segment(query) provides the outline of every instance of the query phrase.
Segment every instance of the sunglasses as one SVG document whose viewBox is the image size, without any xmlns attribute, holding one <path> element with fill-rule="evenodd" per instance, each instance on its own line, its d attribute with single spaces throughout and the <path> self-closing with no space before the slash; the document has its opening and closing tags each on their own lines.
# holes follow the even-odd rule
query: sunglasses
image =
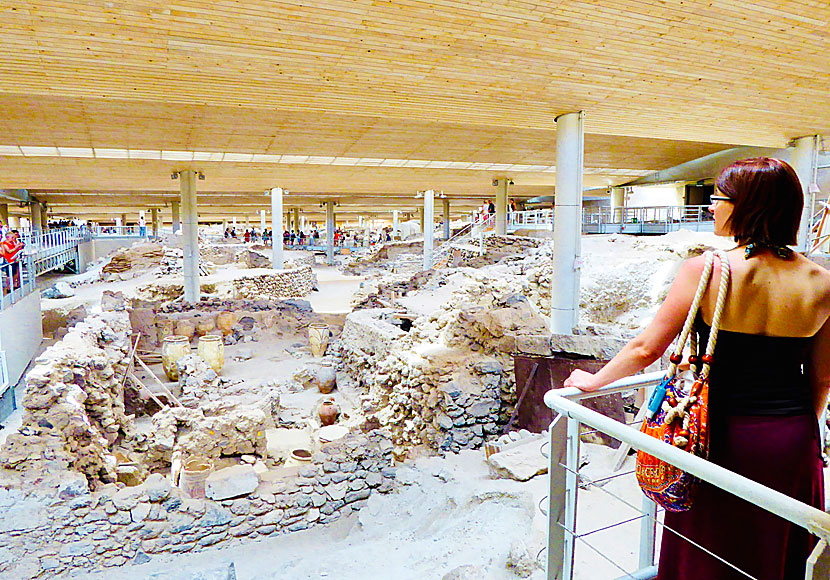
<svg viewBox="0 0 830 580">
<path fill-rule="evenodd" d="M 728 202 L 732 202 L 731 198 L 727 197 L 728 196 L 716 195 L 711 195 L 710 198 L 711 203 L 713 203 L 721 201 Z"/>
</svg>

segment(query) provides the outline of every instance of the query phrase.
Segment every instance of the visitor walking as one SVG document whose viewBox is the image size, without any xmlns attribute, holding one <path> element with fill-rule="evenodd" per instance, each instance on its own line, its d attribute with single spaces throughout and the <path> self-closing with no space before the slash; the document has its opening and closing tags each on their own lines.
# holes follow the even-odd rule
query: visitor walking
<svg viewBox="0 0 830 580">
<path fill-rule="evenodd" d="M 4 283 L 4 293 L 8 293 L 12 289 L 20 288 L 21 284 L 20 267 L 19 259 L 25 244 L 20 240 L 19 231 L 15 229 L 8 232 L 0 244 L 0 252 L 5 263 L 3 267 L 5 276 Z"/>
<path fill-rule="evenodd" d="M 803 207 L 802 187 L 794 170 L 783 161 L 767 157 L 737 161 L 719 173 L 711 205 L 716 235 L 733 237 L 737 245 L 727 253 L 731 272 L 731 285 L 722 315 L 709 378 L 709 461 L 820 509 L 824 509 L 822 450 L 817 419 L 824 420 L 830 383 L 830 273 L 786 246 L 795 243 Z M 665 512 L 665 526 L 678 533 L 663 534 L 658 576 L 662 580 L 734 580 L 747 577 L 705 551 L 701 547 L 759 580 L 787 580 L 805 577 L 805 562 L 817 539 L 804 529 L 709 484 L 699 484 L 691 509 L 685 512 Z M 658 359 L 678 334 L 689 311 L 704 264 L 703 256 L 689 259 L 679 271 L 669 293 L 650 325 L 595 375 L 576 369 L 563 385 L 591 391 L 639 371 Z M 711 280 L 702 302 L 695 328 L 701 350 L 706 345 L 718 291 L 721 267 L 716 260 Z"/>
</svg>

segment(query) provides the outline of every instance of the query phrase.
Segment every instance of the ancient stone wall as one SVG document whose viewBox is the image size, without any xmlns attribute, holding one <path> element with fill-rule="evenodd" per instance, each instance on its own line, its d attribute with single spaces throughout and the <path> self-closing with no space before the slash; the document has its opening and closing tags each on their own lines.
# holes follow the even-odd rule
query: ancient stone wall
<svg viewBox="0 0 830 580">
<path fill-rule="evenodd" d="M 512 292 L 516 289 L 505 280 L 482 277 L 470 280 L 433 314 L 417 316 L 409 333 L 405 333 L 392 323 L 390 309 L 375 309 L 356 311 L 349 315 L 339 341 L 334 345 L 342 358 L 342 369 L 368 393 L 364 406 L 368 427 L 381 424 L 392 432 L 397 456 L 405 456 L 411 445 L 426 444 L 436 449 L 455 450 L 479 447 L 488 436 L 497 433 L 508 420 L 516 401 L 511 355 L 515 350 L 515 334 L 541 332 L 547 325 L 534 312 L 526 298 Z"/>
<path fill-rule="evenodd" d="M 129 322 L 125 313 L 109 312 L 89 318 L 73 327 L 63 340 L 46 350 L 35 362 L 35 366 L 26 376 L 26 392 L 21 403 L 25 410 L 22 425 L 17 432 L 9 435 L 0 453 L 0 466 L 48 478 L 63 470 L 73 469 L 86 475 L 92 484 L 115 481 L 116 460 L 109 451 L 118 434 L 130 433 L 131 422 L 124 413 L 122 374 L 129 351 Z"/>
<path fill-rule="evenodd" d="M 353 434 L 322 447 L 305 466 L 286 467 L 263 474 L 255 491 L 249 495 L 217 501 L 187 498 L 162 475 L 153 475 L 140 486 L 119 489 L 111 484 L 91 494 L 80 486 L 58 496 L 42 496 L 18 489 L 8 490 L 0 487 L 0 576 L 14 579 L 51 578 L 69 570 L 91 570 L 133 563 L 144 563 L 159 555 L 199 551 L 209 546 L 229 546 L 249 538 L 260 538 L 293 532 L 328 523 L 363 508 L 373 492 L 387 493 L 393 489 L 395 472 L 391 464 L 391 445 L 379 430 L 367 435 Z"/>
<path fill-rule="evenodd" d="M 309 294 L 316 285 L 316 278 L 310 266 L 303 266 L 298 268 L 246 276 L 233 281 L 234 291 L 236 299 L 257 298 L 276 298 L 302 297 Z"/>
</svg>

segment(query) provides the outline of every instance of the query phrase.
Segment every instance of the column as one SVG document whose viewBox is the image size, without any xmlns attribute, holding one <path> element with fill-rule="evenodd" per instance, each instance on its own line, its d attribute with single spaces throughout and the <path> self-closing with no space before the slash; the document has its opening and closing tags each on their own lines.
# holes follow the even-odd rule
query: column
<svg viewBox="0 0 830 580">
<path fill-rule="evenodd" d="M 264 234 L 266 227 L 266 211 L 264 210 L 260 210 L 260 239 L 262 239 L 262 235 Z"/>
<path fill-rule="evenodd" d="M 41 220 L 41 224 L 43 230 L 48 229 L 48 222 L 47 207 L 45 203 L 41 203 L 40 206 Z"/>
<path fill-rule="evenodd" d="M 306 231 L 307 224 L 307 220 L 305 215 L 300 216 L 300 230 L 304 232 Z"/>
<path fill-rule="evenodd" d="M 36 201 L 31 202 L 29 207 L 30 213 L 30 219 L 31 227 L 32 231 L 42 231 L 42 214 L 40 210 L 40 203 Z"/>
<path fill-rule="evenodd" d="M 434 225 L 434 190 L 429 190 L 424 193 L 424 202 L 422 216 L 424 226 L 424 239 L 423 244 L 424 248 L 423 267 L 424 271 L 432 269 L 433 263 L 433 247 Z"/>
<path fill-rule="evenodd" d="M 183 214 L 184 288 L 184 300 L 189 303 L 197 303 L 200 297 L 199 276 L 198 216 L 197 205 L 196 172 L 189 170 L 180 172 L 181 199 Z"/>
<path fill-rule="evenodd" d="M 330 266 L 334 264 L 334 239 L 335 219 L 333 201 L 326 201 L 326 228 L 327 236 L 326 240 L 327 252 L 327 262 Z"/>
<path fill-rule="evenodd" d="M 8 227 L 10 227 L 9 219 L 8 204 L 3 202 L 0 206 L 0 222 Z"/>
<path fill-rule="evenodd" d="M 282 188 L 274 188 L 270 189 L 271 201 L 272 229 L 272 269 L 284 269 L 283 229 L 282 225 L 283 213 L 283 198 L 284 192 Z"/>
<path fill-rule="evenodd" d="M 127 226 L 127 215 L 126 213 L 122 213 L 121 216 L 121 222 L 122 226 Z"/>
<path fill-rule="evenodd" d="M 444 240 L 449 240 L 451 235 L 450 220 L 450 202 L 449 198 L 442 198 L 443 208 L 443 236 Z"/>
<path fill-rule="evenodd" d="M 817 136 L 805 136 L 795 140 L 795 147 L 791 159 L 791 163 L 800 180 L 804 197 L 804 204 L 797 238 L 796 251 L 803 252 L 809 250 L 810 239 L 810 223 L 813 207 L 811 186 L 814 182 L 816 167 L 817 145 Z"/>
<path fill-rule="evenodd" d="M 238 229 L 237 228 L 237 218 L 235 215 L 232 219 L 233 227 L 234 230 Z"/>
<path fill-rule="evenodd" d="M 508 190 L 510 179 L 506 177 L 497 180 L 497 188 L 495 206 L 495 233 L 498 235 L 506 235 L 507 231 L 507 206 Z"/>
<path fill-rule="evenodd" d="M 172 229 L 174 234 L 180 231 L 181 227 L 180 208 L 180 201 L 173 201 L 171 205 L 172 211 Z M 223 233 L 225 228 L 223 226 Z"/>
<path fill-rule="evenodd" d="M 625 207 L 625 188 L 621 187 L 615 187 L 611 189 L 610 202 L 610 219 L 611 223 L 621 223 L 623 211 Z"/>
<path fill-rule="evenodd" d="M 583 123 L 583 115 L 582 111 L 558 116 L 555 120 L 557 126 L 556 143 L 556 179 L 554 225 L 554 243 L 556 249 L 554 253 L 552 278 L 556 283 L 551 286 L 551 332 L 558 334 L 572 334 L 578 320 L 579 292 L 579 270 L 581 266 L 581 218 L 584 140 Z"/>
<path fill-rule="evenodd" d="M 419 222 L 421 229 L 422 233 L 425 233 L 425 221 L 424 208 L 419 206 L 418 210 L 419 218 Z"/>
<path fill-rule="evenodd" d="M 159 237 L 159 224 L 158 222 L 159 218 L 158 213 L 158 208 L 151 208 L 151 219 L 152 233 L 154 237 Z"/>
<path fill-rule="evenodd" d="M 393 210 L 393 233 L 392 231 L 393 240 L 400 236 L 399 210 Z"/>
<path fill-rule="evenodd" d="M 294 209 L 293 207 L 293 228 L 295 232 L 299 232 L 300 226 L 299 212 L 299 208 L 295 207 Z"/>
</svg>

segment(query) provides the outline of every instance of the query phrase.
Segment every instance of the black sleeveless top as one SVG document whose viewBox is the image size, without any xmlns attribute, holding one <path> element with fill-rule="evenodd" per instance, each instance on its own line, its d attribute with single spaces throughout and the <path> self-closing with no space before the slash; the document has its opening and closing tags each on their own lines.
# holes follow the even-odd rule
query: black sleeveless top
<svg viewBox="0 0 830 580">
<path fill-rule="evenodd" d="M 812 396 L 808 379 L 805 373 L 812 337 L 778 337 L 719 330 L 710 373 L 709 405 L 711 410 L 728 415 L 794 416 L 813 412 Z M 695 325 L 698 336 L 698 350 L 701 355 L 705 350 L 710 328 L 698 314 Z"/>
</svg>

